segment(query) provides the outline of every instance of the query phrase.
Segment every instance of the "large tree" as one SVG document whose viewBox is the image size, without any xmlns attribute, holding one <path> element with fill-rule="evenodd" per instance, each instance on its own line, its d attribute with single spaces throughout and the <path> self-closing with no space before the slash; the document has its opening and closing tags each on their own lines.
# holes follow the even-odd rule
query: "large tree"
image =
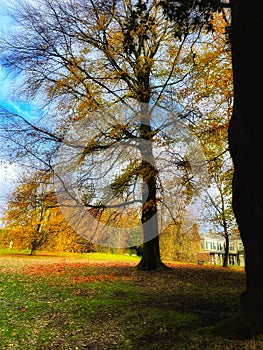
<svg viewBox="0 0 263 350">
<path fill-rule="evenodd" d="M 140 213 L 144 245 L 142 258 L 138 268 L 155 269 L 165 267 L 160 258 L 158 208 L 168 209 L 164 199 L 164 178 L 170 183 L 169 194 L 178 200 L 176 194 L 181 187 L 188 199 L 193 195 L 193 179 L 194 157 L 198 158 L 197 141 L 183 124 L 191 114 L 179 92 L 189 77 L 194 62 L 192 48 L 200 33 L 180 38 L 173 36 L 176 29 L 165 17 L 158 1 L 97 1 L 41 0 L 34 4 L 30 1 L 17 2 L 13 12 L 16 25 L 1 43 L 2 59 L 6 67 L 22 72 L 23 88 L 21 92 L 30 96 L 47 96 L 51 106 L 44 130 L 45 146 L 35 150 L 30 131 L 21 141 L 17 133 L 15 142 L 23 146 L 27 153 L 44 152 L 48 142 L 54 141 L 61 144 L 59 155 L 59 166 L 55 169 L 62 184 L 59 191 L 64 189 L 64 209 L 73 197 L 77 208 L 87 209 L 85 213 L 100 219 L 103 211 L 111 209 L 114 217 L 120 208 L 136 207 Z M 71 217 L 77 229 L 83 231 L 83 222 L 75 224 L 81 216 L 71 209 Z M 27 130 L 33 130 L 35 141 L 40 128 L 24 121 Z M 167 210 L 171 214 L 177 206 L 173 205 Z M 50 157 L 44 164 L 52 166 Z M 138 183 L 140 187 L 140 197 L 138 197 Z M 119 171 L 111 172 L 112 167 Z"/>
<path fill-rule="evenodd" d="M 236 335 L 240 337 L 251 337 L 263 332 L 263 280 L 262 276 L 263 266 L 263 255 L 261 249 L 263 241 L 262 215 L 263 211 L 262 188 L 263 184 L 262 180 L 263 166 L 261 147 L 259 141 L 262 133 L 260 128 L 261 92 L 259 85 L 262 69 L 260 48 L 261 36 L 261 15 L 256 1 L 248 3 L 244 1 L 235 0 L 225 1 L 216 0 L 196 1 L 167 1 L 162 2 L 170 18 L 180 24 L 176 34 L 180 35 L 190 28 L 195 29 L 204 26 L 211 30 L 211 19 L 216 11 L 221 11 L 226 8 L 231 10 L 231 25 L 227 33 L 230 37 L 231 45 L 234 89 L 234 106 L 229 128 L 229 146 L 234 165 L 233 186 L 233 207 L 240 233 L 244 244 L 246 259 L 246 291 L 242 294 L 241 303 L 241 312 L 237 319 L 229 321 L 236 324 Z M 233 327 L 223 326 L 225 331 L 233 331 Z"/>
<path fill-rule="evenodd" d="M 252 336 L 263 332 L 263 256 L 261 248 L 263 244 L 263 226 L 262 222 L 263 204 L 263 183 L 262 179 L 263 167 L 262 148 L 259 141 L 262 136 L 260 125 L 261 113 L 261 90 L 258 84 L 260 80 L 262 70 L 260 42 L 262 17 L 257 8 L 257 1 L 250 2 L 249 6 L 243 1 L 231 0 L 232 25 L 231 36 L 234 85 L 234 106 L 229 131 L 229 138 L 230 150 L 234 163 L 233 192 L 233 207 L 245 249 L 246 259 L 246 292 L 242 295 L 241 306 L 241 311 L 244 322 L 244 336 Z"/>
</svg>

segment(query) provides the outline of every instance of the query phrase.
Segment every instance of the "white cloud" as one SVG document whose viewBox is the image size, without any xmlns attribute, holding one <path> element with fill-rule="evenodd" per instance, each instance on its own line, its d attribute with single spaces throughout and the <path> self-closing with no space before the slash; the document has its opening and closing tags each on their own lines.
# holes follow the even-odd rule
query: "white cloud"
<svg viewBox="0 0 263 350">
<path fill-rule="evenodd" d="M 3 212 L 5 209 L 7 205 L 7 203 L 16 187 L 21 176 L 21 167 L 17 164 L 11 164 L 5 161 L 6 160 L 1 160 L 0 163 L 0 216 L 2 216 Z"/>
<path fill-rule="evenodd" d="M 6 1 L 5 0 L 1 0 L 0 9 L 0 30 L 5 32 L 7 30 L 10 28 L 10 24 L 12 20 L 8 14 L 8 5 Z"/>
</svg>

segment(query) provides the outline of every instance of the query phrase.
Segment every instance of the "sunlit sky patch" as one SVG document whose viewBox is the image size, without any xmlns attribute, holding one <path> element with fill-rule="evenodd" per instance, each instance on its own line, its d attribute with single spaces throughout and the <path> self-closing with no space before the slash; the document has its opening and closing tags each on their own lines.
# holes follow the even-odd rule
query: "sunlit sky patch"
<svg viewBox="0 0 263 350">
<path fill-rule="evenodd" d="M 0 108 L 21 116 L 33 122 L 38 120 L 43 115 L 40 105 L 40 103 L 29 101 L 15 93 L 21 81 L 21 76 L 9 72 L 2 66 L 0 61 Z M 8 199 L 15 188 L 20 176 L 20 168 L 18 164 L 10 164 L 1 151 L 2 147 L 0 147 L 0 218 L 7 205 Z M 12 27 L 12 19 L 8 16 L 7 5 L 8 4 L 6 0 L 0 0 L 0 33 L 7 33 Z"/>
<path fill-rule="evenodd" d="M 19 88 L 21 77 L 17 74 L 8 71 L 2 66 L 0 60 L 0 107 L 6 109 L 10 112 L 21 115 L 26 118 L 30 118 L 32 120 L 41 117 L 41 110 L 38 104 L 34 102 L 24 100 L 20 97 L 16 96 L 14 92 Z M 12 27 L 12 20 L 8 13 L 8 4 L 6 0 L 1 0 L 0 9 L 0 34 L 9 32 Z"/>
<path fill-rule="evenodd" d="M 7 72 L 1 65 L 0 67 L 0 107 L 7 110 L 12 113 L 20 115 L 27 119 L 29 119 L 32 121 L 37 119 L 42 116 L 42 111 L 40 106 L 37 102 L 27 101 L 20 97 L 16 96 L 15 92 L 19 85 L 18 81 L 19 79 L 19 75 L 9 74 Z"/>
<path fill-rule="evenodd" d="M 3 214 L 7 207 L 7 202 L 9 198 L 10 198 L 12 193 L 15 189 L 17 185 L 21 172 L 19 171 L 21 170 L 19 165 L 17 164 L 10 164 L 8 161 L 4 160 L 0 160 L 0 228 L 1 226 L 1 218 Z"/>
</svg>

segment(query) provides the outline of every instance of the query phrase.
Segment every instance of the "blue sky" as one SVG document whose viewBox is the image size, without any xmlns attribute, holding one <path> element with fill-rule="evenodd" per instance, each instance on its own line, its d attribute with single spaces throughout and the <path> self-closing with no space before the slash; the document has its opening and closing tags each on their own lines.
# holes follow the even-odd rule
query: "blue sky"
<svg viewBox="0 0 263 350">
<path fill-rule="evenodd" d="M 0 62 L 0 105 L 4 107 L 9 105 L 8 104 L 7 98 L 8 98 L 10 80 L 6 78 L 6 73 Z M 2 32 L 6 32 L 10 25 L 11 21 L 7 14 L 5 3 L 5 1 L 2 1 L 0 7 L 0 34 L 2 34 Z"/>
<path fill-rule="evenodd" d="M 16 177 L 16 167 L 9 164 L 7 160 L 6 161 L 1 153 L 2 146 L 0 149 L 0 217 L 6 206 L 6 200 L 9 196 L 11 191 L 13 190 L 14 176 Z M 0 107 L 6 108 L 10 110 L 14 109 L 13 108 L 12 103 L 8 101 L 8 97 L 10 89 L 10 81 L 6 78 L 6 73 L 0 64 Z M 1 1 L 0 8 L 0 33 L 6 30 L 10 24 L 10 20 L 7 15 L 5 7 L 4 1 Z"/>
<path fill-rule="evenodd" d="M 0 106 L 14 113 L 20 114 L 27 118 L 34 118 L 35 116 L 40 117 L 37 104 L 30 103 L 14 95 L 13 90 L 14 85 L 19 83 L 20 78 L 18 74 L 15 78 L 15 74 L 8 74 L 8 71 L 2 66 L 0 60 Z M 12 19 L 8 16 L 7 7 L 7 0 L 1 0 L 0 9 L 0 35 L 4 32 L 8 32 L 12 26 Z"/>
<path fill-rule="evenodd" d="M 0 107 L 4 108 L 13 113 L 19 114 L 26 118 L 33 119 L 41 117 L 41 111 L 37 103 L 27 101 L 21 97 L 16 96 L 13 92 L 20 88 L 19 87 L 21 83 L 21 77 L 18 75 L 12 74 L 3 67 L 0 61 Z M 1 15 L 0 20 L 1 22 Z"/>
<path fill-rule="evenodd" d="M 14 93 L 13 87 L 19 83 L 21 79 L 18 74 L 15 78 L 14 74 L 8 74 L 8 72 L 5 68 L 1 66 L 1 60 L 0 62 L 0 107 L 4 108 L 13 113 L 19 114 L 28 119 L 34 120 L 36 117 L 40 117 L 41 113 L 37 104 L 24 100 L 20 97 L 15 96 Z M 6 206 L 6 202 L 12 192 L 16 188 L 16 183 L 19 178 L 19 172 L 20 168 L 18 164 L 11 164 L 1 151 L 2 151 L 2 147 L 0 147 L 0 218 Z M 0 0 L 0 36 L 3 32 L 7 32 L 12 26 L 12 21 L 8 15 L 6 6 L 7 2 L 6 0 Z"/>
</svg>

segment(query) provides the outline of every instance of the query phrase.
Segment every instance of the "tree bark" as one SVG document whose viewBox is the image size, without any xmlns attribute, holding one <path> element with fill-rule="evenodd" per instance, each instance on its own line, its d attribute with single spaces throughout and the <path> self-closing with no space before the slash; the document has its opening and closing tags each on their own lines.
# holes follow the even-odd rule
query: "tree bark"
<svg viewBox="0 0 263 350">
<path fill-rule="evenodd" d="M 225 251 L 223 263 L 223 267 L 228 267 L 229 265 L 229 234 L 227 233 L 225 233 Z"/>
<path fill-rule="evenodd" d="M 146 270 L 159 270 L 167 267 L 161 260 L 159 242 L 159 233 L 157 213 L 156 181 L 157 173 L 152 145 L 152 131 L 150 123 L 151 119 L 148 113 L 148 105 L 144 104 L 141 111 L 143 116 L 140 125 L 140 137 L 143 141 L 140 147 L 140 150 L 142 158 L 141 175 L 143 180 L 142 195 L 142 203 L 143 201 L 141 220 L 143 227 L 143 232 L 144 238 L 142 258 L 137 266 L 137 269 Z"/>
<path fill-rule="evenodd" d="M 261 141 L 262 137 L 262 128 L 260 122 L 262 122 L 262 90 L 261 86 L 262 64 L 261 44 L 262 40 L 262 15 L 257 1 L 232 0 L 232 24 L 231 35 L 233 70 L 234 94 L 234 102 L 233 113 L 229 128 L 229 146 L 234 165 L 233 188 L 233 207 L 245 250 L 246 289 L 241 298 L 241 318 L 245 323 L 243 337 L 250 337 L 263 332 L 263 202 L 263 162 Z"/>
</svg>

